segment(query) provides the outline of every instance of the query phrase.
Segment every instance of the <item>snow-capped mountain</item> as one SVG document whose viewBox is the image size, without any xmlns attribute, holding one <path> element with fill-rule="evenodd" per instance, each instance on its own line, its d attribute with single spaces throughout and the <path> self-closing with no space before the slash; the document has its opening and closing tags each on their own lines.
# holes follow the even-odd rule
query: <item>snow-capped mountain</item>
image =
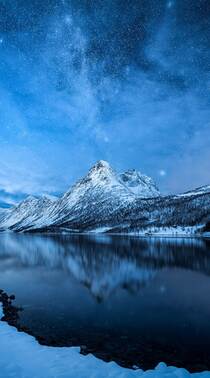
<svg viewBox="0 0 210 378">
<path fill-rule="evenodd" d="M 41 198 L 29 197 L 18 205 L 0 214 L 0 229 L 18 231 L 67 231 L 82 232 L 87 231 L 100 232 L 104 231 L 119 232 L 151 232 L 153 228 L 176 227 L 190 227 L 193 232 L 210 223 L 210 186 L 203 187 L 183 194 L 172 196 L 161 196 L 152 179 L 134 170 L 130 170 L 120 174 L 114 171 L 107 162 L 101 160 L 94 165 L 85 176 L 69 189 L 61 198 L 54 200 L 45 197 Z"/>
<path fill-rule="evenodd" d="M 139 197 L 145 198 L 154 197 L 160 196 L 160 193 L 156 185 L 153 180 L 149 177 L 145 175 L 141 174 L 141 173 L 134 169 L 130 170 L 128 170 L 120 175 L 120 177 L 124 184 L 135 194 Z"/>
<path fill-rule="evenodd" d="M 120 178 L 107 162 L 103 161 L 99 161 L 91 168 L 86 176 L 80 180 L 67 191 L 62 198 L 56 201 L 52 201 L 48 198 L 39 199 L 30 197 L 23 201 L 18 206 L 13 207 L 0 225 L 1 228 L 7 228 L 17 230 L 25 230 L 50 227 L 57 227 L 61 226 L 79 230 L 83 224 L 86 227 L 93 224 L 97 225 L 106 220 L 106 218 L 110 219 L 112 213 L 117 210 L 134 201 L 136 197 L 132 191 L 122 182 Z"/>
<path fill-rule="evenodd" d="M 53 201 L 46 197 L 38 198 L 32 196 L 28 196 L 25 200 L 21 201 L 18 205 L 11 208 L 4 212 L 0 220 L 0 229 L 8 229 L 17 231 L 21 231 L 35 224 L 49 206 L 52 206 Z"/>
<path fill-rule="evenodd" d="M 201 195 L 207 193 L 209 193 L 210 195 L 210 185 L 207 185 L 200 187 L 190 191 L 188 191 L 184 193 L 178 195 L 178 197 L 183 197 L 183 196 L 185 197 L 195 195 Z"/>
<path fill-rule="evenodd" d="M 80 180 L 67 191 L 62 198 L 55 202 L 54 206 L 51 207 L 47 213 L 43 214 L 43 218 L 39 222 L 39 227 L 45 227 L 52 226 L 56 227 L 61 226 L 76 229 L 86 228 L 94 224 L 97 227 L 104 223 L 112 217 L 113 212 L 120 211 L 120 209 L 134 202 L 136 197 L 132 191 L 122 182 L 120 178 L 107 162 L 101 160 L 98 162 L 91 168 L 86 176 Z"/>
</svg>

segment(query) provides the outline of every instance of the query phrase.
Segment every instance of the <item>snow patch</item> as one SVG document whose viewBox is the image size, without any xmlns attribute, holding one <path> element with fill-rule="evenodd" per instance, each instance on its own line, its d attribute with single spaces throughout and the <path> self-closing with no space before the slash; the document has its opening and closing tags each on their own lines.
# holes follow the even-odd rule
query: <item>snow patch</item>
<svg viewBox="0 0 210 378">
<path fill-rule="evenodd" d="M 37 341 L 31 336 L 24 333 L 19 333 L 15 328 L 11 327 L 5 322 L 0 322 L 0 377 L 5 378 L 10 378 L 14 377 L 19 378 L 93 378 L 148 378 L 185 378 L 189 377 L 202 378 L 210 378 L 210 372 L 206 372 L 190 374 L 186 369 L 166 366 L 166 363 L 159 363 L 157 367 L 153 370 L 144 371 L 140 369 L 134 370 L 123 368 L 113 362 L 107 363 L 91 355 L 84 356 L 79 353 L 79 348 L 73 347 L 66 348 L 50 347 L 39 345 Z M 0 316 L 2 316 L 2 308 L 0 308 Z"/>
<path fill-rule="evenodd" d="M 181 237 L 185 236 L 190 237 L 195 236 L 199 236 L 202 229 L 203 229 L 204 225 L 202 224 L 203 225 L 189 226 L 185 226 L 165 227 L 152 227 L 144 229 L 129 233 L 130 235 L 149 236 L 164 236 L 166 237 L 170 236 L 175 237 Z"/>
<path fill-rule="evenodd" d="M 104 233 L 112 229 L 109 227 L 99 227 L 95 229 L 94 229 L 88 232 L 91 233 L 95 233 L 93 234 L 98 233 Z"/>
</svg>

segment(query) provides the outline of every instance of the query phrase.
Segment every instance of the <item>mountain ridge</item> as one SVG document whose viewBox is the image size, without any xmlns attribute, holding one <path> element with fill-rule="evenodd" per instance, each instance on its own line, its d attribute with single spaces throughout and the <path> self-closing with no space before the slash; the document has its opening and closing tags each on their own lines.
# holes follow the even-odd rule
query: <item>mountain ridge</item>
<svg viewBox="0 0 210 378">
<path fill-rule="evenodd" d="M 163 228 L 190 227 L 195 232 L 202 227 L 204 228 L 210 223 L 210 186 L 204 186 L 182 194 L 166 196 L 161 195 L 156 185 L 152 179 L 134 169 L 118 174 L 105 160 L 99 160 L 88 172 L 86 176 L 76 182 L 62 197 L 55 200 L 45 197 L 38 198 L 30 196 L 12 208 L 0 214 L 0 231 L 10 230 L 18 232 L 30 231 L 37 232 L 90 232 L 138 232 L 154 232 L 154 228 L 162 230 Z"/>
</svg>

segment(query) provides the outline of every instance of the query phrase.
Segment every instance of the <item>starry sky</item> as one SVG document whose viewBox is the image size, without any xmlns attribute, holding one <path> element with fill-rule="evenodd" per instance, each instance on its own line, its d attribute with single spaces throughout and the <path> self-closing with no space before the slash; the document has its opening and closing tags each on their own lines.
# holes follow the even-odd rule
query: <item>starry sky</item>
<svg viewBox="0 0 210 378">
<path fill-rule="evenodd" d="M 99 159 L 108 160 L 113 167 L 120 171 L 130 168 L 135 168 L 153 177 L 163 193 L 179 192 L 210 183 L 210 0 L 15 0 L 0 0 L 0 200 L 5 197 L 9 202 L 14 202 L 27 194 L 61 194 L 76 180 L 84 174 Z"/>
</svg>

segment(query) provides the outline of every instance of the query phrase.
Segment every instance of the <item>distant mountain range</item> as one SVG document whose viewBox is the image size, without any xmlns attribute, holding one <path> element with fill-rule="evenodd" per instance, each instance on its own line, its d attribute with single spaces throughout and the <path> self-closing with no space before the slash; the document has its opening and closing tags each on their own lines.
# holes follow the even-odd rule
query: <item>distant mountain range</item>
<svg viewBox="0 0 210 378">
<path fill-rule="evenodd" d="M 0 213 L 0 231 L 10 230 L 20 232 L 107 232 L 148 234 L 188 234 L 204 232 L 210 230 L 210 186 L 205 186 L 183 194 L 172 196 L 162 196 L 152 179 L 132 169 L 120 174 L 116 173 L 106 161 L 99 161 L 89 170 L 88 174 L 74 185 L 60 198 L 56 199 L 47 197 L 37 198 L 31 196 L 9 209 L 2 209 Z"/>
<path fill-rule="evenodd" d="M 15 205 L 24 199 L 27 195 L 23 193 L 14 193 L 8 192 L 2 189 L 0 189 L 0 210 L 2 209 L 6 209 L 11 207 Z"/>
</svg>

